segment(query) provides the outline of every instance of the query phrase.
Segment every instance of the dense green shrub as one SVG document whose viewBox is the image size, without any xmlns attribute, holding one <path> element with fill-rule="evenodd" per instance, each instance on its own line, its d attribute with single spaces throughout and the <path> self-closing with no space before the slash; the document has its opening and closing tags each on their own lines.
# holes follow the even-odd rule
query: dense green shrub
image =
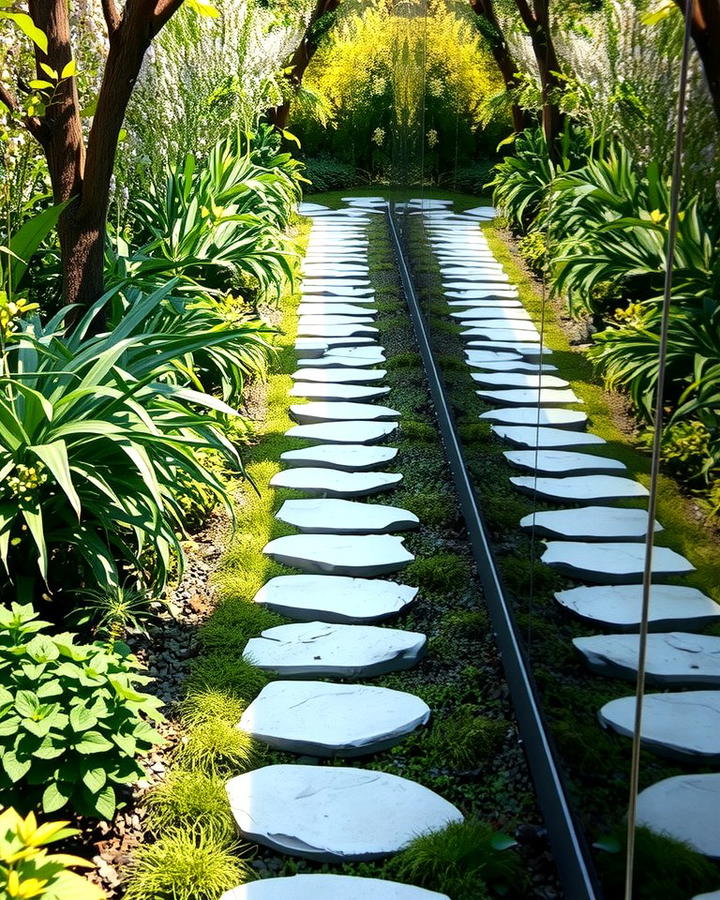
<svg viewBox="0 0 720 900">
<path fill-rule="evenodd" d="M 30 809 L 39 803 L 45 812 L 54 812 L 67 806 L 80 813 L 110 820 L 117 805 L 117 789 L 138 779 L 144 772 L 135 759 L 162 740 L 151 723 L 162 720 L 159 700 L 137 689 L 151 680 L 140 673 L 139 665 L 125 645 L 75 644 L 75 634 L 47 635 L 47 623 L 39 621 L 33 607 L 13 604 L 11 609 L 0 607 L 0 760 L 0 787 L 18 808 Z"/>
<path fill-rule="evenodd" d="M 320 156 L 305 159 L 305 168 L 304 175 L 310 183 L 308 193 L 319 193 L 337 190 L 348 189 L 367 182 L 367 178 L 363 177 L 362 173 L 353 166 L 330 157 Z"/>
<path fill-rule="evenodd" d="M 92 868 L 92 864 L 83 859 L 65 854 L 49 854 L 44 846 L 78 834 L 77 830 L 67 828 L 67 821 L 47 822 L 38 826 L 34 813 L 30 812 L 24 820 L 12 807 L 0 812 L 0 895 L 4 898 L 22 898 L 26 900 L 104 900 L 105 894 L 87 879 L 69 870 L 69 867 Z"/>
</svg>

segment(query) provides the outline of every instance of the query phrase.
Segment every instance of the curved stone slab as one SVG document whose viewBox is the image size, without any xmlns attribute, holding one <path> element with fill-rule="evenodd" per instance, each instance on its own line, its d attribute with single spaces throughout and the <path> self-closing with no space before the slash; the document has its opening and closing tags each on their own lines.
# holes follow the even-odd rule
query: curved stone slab
<svg viewBox="0 0 720 900">
<path fill-rule="evenodd" d="M 321 356 L 333 348 L 342 349 L 356 348 L 364 344 L 366 345 L 377 346 L 375 340 L 368 336 L 353 336 L 355 337 L 337 338 L 333 338 L 327 337 L 322 339 L 318 338 L 298 337 L 295 343 L 295 350 L 298 356 Z"/>
<path fill-rule="evenodd" d="M 272 540 L 263 548 L 263 552 L 279 562 L 308 572 L 370 577 L 400 570 L 413 560 L 414 556 L 403 547 L 403 538 L 389 535 L 348 535 L 323 533 L 290 535 Z"/>
<path fill-rule="evenodd" d="M 465 324 L 465 320 L 490 320 L 507 322 L 511 323 L 518 322 L 524 322 L 531 323 L 532 320 L 529 313 L 524 308 L 504 308 L 490 305 L 483 307 L 469 307 L 457 310 L 450 310 L 450 317 L 460 320 L 459 324 Z"/>
<path fill-rule="evenodd" d="M 363 276 L 367 278 L 369 274 L 369 268 L 367 264 L 360 264 L 349 262 L 342 263 L 338 262 L 333 263 L 327 262 L 312 263 L 306 260 L 301 269 L 302 275 L 309 278 L 332 278 L 361 277 Z"/>
<path fill-rule="evenodd" d="M 480 414 L 479 418 L 503 425 L 550 426 L 556 428 L 582 429 L 588 419 L 584 412 L 559 408 L 508 407 L 491 410 Z"/>
<path fill-rule="evenodd" d="M 572 473 L 573 475 L 590 474 L 605 470 L 614 471 L 621 471 L 627 469 L 623 463 L 610 457 L 601 456 L 564 450 L 546 449 L 548 450 L 525 450 L 505 451 L 504 456 L 511 465 L 523 469 L 552 474 Z"/>
<path fill-rule="evenodd" d="M 477 390 L 476 394 L 482 399 L 488 402 L 506 405 L 528 406 L 532 404 L 543 407 L 559 407 L 569 404 L 583 404 L 582 400 L 570 389 L 554 389 L 550 388 L 532 389 L 517 388 L 497 390 L 485 389 Z"/>
<path fill-rule="evenodd" d="M 616 584 L 636 583 L 642 579 L 645 553 L 644 543 L 624 542 L 601 542 L 549 541 L 541 558 L 544 563 L 575 578 L 596 582 Z M 655 547 L 653 555 L 653 579 L 662 579 L 672 575 L 687 574 L 695 569 L 685 557 L 666 547 Z"/>
<path fill-rule="evenodd" d="M 525 357 L 533 358 L 551 354 L 553 352 L 549 348 L 543 347 L 539 344 L 516 341 L 484 340 L 471 339 L 467 341 L 466 345 L 468 349 L 495 350 L 502 351 L 512 351 L 520 354 Z"/>
<path fill-rule="evenodd" d="M 291 377 L 295 382 L 313 382 L 337 384 L 368 384 L 374 382 L 381 381 L 387 373 L 385 369 L 372 369 L 345 367 L 337 367 L 330 371 L 322 367 L 308 367 L 296 370 Z"/>
<path fill-rule="evenodd" d="M 346 444 L 371 444 L 381 441 L 397 430 L 397 423 L 390 422 L 344 421 L 342 422 L 324 422 L 312 424 L 295 426 L 286 431 L 285 435 L 290 437 L 327 443 Z"/>
<path fill-rule="evenodd" d="M 279 459 L 288 467 L 322 466 L 328 468 L 359 472 L 372 470 L 391 461 L 396 457 L 398 452 L 397 448 L 389 447 L 368 446 L 360 444 L 351 445 L 322 444 L 296 450 L 284 451 Z"/>
<path fill-rule="evenodd" d="M 524 476 L 518 476 L 510 478 L 511 483 L 524 492 L 533 495 L 537 495 L 550 500 L 558 500 L 571 502 L 596 501 L 611 501 L 622 498 L 630 498 L 647 497 L 648 490 L 635 479 L 611 475 L 597 474 L 595 475 L 571 476 L 561 478 Z"/>
<path fill-rule="evenodd" d="M 350 679 L 375 676 L 413 667 L 425 652 L 426 640 L 425 635 L 408 631 L 367 625 L 354 625 L 316 622 L 296 623 L 278 626 L 264 631 L 261 636 L 249 640 L 242 656 L 263 670 L 275 672 L 284 677 L 336 677 Z"/>
<path fill-rule="evenodd" d="M 524 517 L 520 522 L 521 528 L 532 529 L 534 525 L 537 536 L 582 541 L 606 540 L 617 541 L 641 541 L 645 539 L 647 530 L 648 514 L 646 510 L 611 506 L 593 506 L 579 508 L 539 511 Z M 655 522 L 655 532 L 663 530 L 659 523 Z"/>
<path fill-rule="evenodd" d="M 316 203 L 304 201 L 298 204 L 298 214 L 304 216 L 310 213 L 321 211 L 325 211 L 329 209 L 329 207 Z"/>
<path fill-rule="evenodd" d="M 450 308 L 455 309 L 459 309 L 463 307 L 468 307 L 476 309 L 483 309 L 487 308 L 505 311 L 514 310 L 525 310 L 520 300 L 513 298 L 502 297 L 504 298 L 490 296 L 485 298 L 477 298 L 467 297 L 460 299 L 448 300 L 447 303 Z"/>
<path fill-rule="evenodd" d="M 488 262 L 483 265 L 440 265 L 441 275 L 445 278 L 450 278 L 467 280 L 473 282 L 480 280 L 490 279 L 495 282 L 502 282 L 509 283 L 510 279 L 504 271 L 501 264 Z"/>
<path fill-rule="evenodd" d="M 312 534 L 381 534 L 415 528 L 420 524 L 415 514 L 407 510 L 385 504 L 355 502 L 347 500 L 330 498 L 332 499 L 306 499 L 285 501 L 275 517 L 298 528 L 305 533 Z"/>
<path fill-rule="evenodd" d="M 519 364 L 524 362 L 522 356 L 518 353 L 511 351 L 479 350 L 465 350 L 465 357 L 468 364 L 475 367 L 483 367 L 487 364 L 502 362 Z M 535 362 L 534 366 L 539 365 Z"/>
<path fill-rule="evenodd" d="M 695 895 L 691 900 L 720 900 L 720 890 L 708 893 L 704 893 L 700 895 Z"/>
<path fill-rule="evenodd" d="M 318 339 L 302 338 L 298 338 L 295 343 L 294 348 L 297 353 L 302 354 L 310 358 L 321 357 L 329 347 L 328 343 Z"/>
<path fill-rule="evenodd" d="M 519 295 L 517 287 L 509 286 L 488 286 L 486 285 L 481 287 L 475 286 L 473 288 L 457 289 L 445 289 L 443 292 L 446 298 L 464 301 L 472 301 L 473 305 L 476 301 L 491 300 L 517 299 Z M 518 304 L 522 305 L 518 299 Z"/>
<path fill-rule="evenodd" d="M 646 677 L 649 684 L 669 688 L 689 686 L 717 689 L 720 685 L 720 637 L 680 632 L 654 633 L 648 635 Z M 574 638 L 572 643 L 584 657 L 592 670 L 606 676 L 635 680 L 637 673 L 639 634 L 613 634 Z"/>
<path fill-rule="evenodd" d="M 578 616 L 597 625 L 625 632 L 635 632 L 639 630 L 642 608 L 642 584 L 628 585 L 607 585 L 588 587 L 580 587 L 556 593 L 555 598 L 562 605 Z M 649 614 L 649 629 L 653 632 L 678 630 L 687 631 L 698 631 L 720 620 L 720 606 L 697 589 L 688 586 L 658 584 L 652 586 Z"/>
<path fill-rule="evenodd" d="M 296 876 L 263 879 L 246 884 L 223 894 L 220 900 L 451 900 L 447 896 L 410 885 L 375 879 L 327 874 L 301 874 Z"/>
<path fill-rule="evenodd" d="M 643 702 L 641 741 L 643 747 L 656 753 L 689 764 L 712 765 L 720 762 L 720 691 L 690 691 L 677 693 L 645 694 Z M 603 706 L 598 714 L 601 724 L 627 737 L 633 737 L 636 702 L 635 695 L 611 701 Z"/>
<path fill-rule="evenodd" d="M 341 401 L 342 400 L 357 401 L 372 400 L 387 395 L 390 391 L 389 387 L 358 384 L 337 383 L 329 381 L 297 381 L 287 394 L 291 397 L 299 397 L 317 400 Z"/>
<path fill-rule="evenodd" d="M 568 387 L 569 383 L 564 379 L 547 373 L 543 370 L 541 374 L 537 373 L 540 367 L 536 367 L 536 371 L 530 374 L 520 373 L 470 373 L 473 380 L 485 386 L 497 388 L 518 388 L 534 390 L 536 397 L 538 388 L 549 389 L 563 389 Z"/>
<path fill-rule="evenodd" d="M 304 301 L 298 306 L 297 313 L 298 316 L 314 316 L 318 315 L 329 316 L 336 316 L 374 318 L 378 315 L 378 310 L 372 306 L 363 307 L 357 304 L 326 302 Z"/>
<path fill-rule="evenodd" d="M 359 323 L 360 324 L 316 325 L 308 325 L 298 324 L 297 335 L 301 337 L 328 338 L 343 338 L 348 337 L 376 335 L 378 332 L 378 328 L 372 325 Z"/>
<path fill-rule="evenodd" d="M 384 354 L 385 348 L 376 344 L 372 346 L 359 347 L 344 349 L 330 348 L 325 355 L 329 358 L 333 358 L 337 356 L 346 357 L 352 357 L 358 359 L 357 365 L 360 359 L 373 359 Z"/>
<path fill-rule="evenodd" d="M 320 494 L 332 497 L 354 497 L 367 496 L 394 489 L 402 480 L 403 476 L 399 473 L 369 472 L 351 472 L 319 467 L 303 467 L 284 470 L 275 474 L 269 482 L 272 487 L 298 490 L 313 494 Z"/>
<path fill-rule="evenodd" d="M 315 621 L 349 624 L 367 624 L 389 618 L 398 614 L 416 598 L 418 588 L 379 579 L 370 580 L 328 575 L 289 575 L 275 577 L 265 584 L 255 595 L 254 602 L 296 621 L 308 622 Z"/>
<path fill-rule="evenodd" d="M 333 401 L 314 401 L 306 404 L 290 406 L 290 414 L 293 419 L 301 424 L 328 422 L 357 421 L 379 421 L 399 417 L 399 412 L 385 406 L 360 403 Z"/>
<path fill-rule="evenodd" d="M 361 293 L 372 290 L 368 278 L 323 279 L 315 278 L 317 279 L 303 279 L 302 286 L 304 291 L 310 293 L 334 293 L 341 294 L 345 292 L 352 293 Z"/>
<path fill-rule="evenodd" d="M 497 214 L 496 208 L 491 206 L 478 206 L 464 211 L 465 215 L 471 215 L 481 220 L 487 219 L 487 220 L 495 218 Z"/>
<path fill-rule="evenodd" d="M 495 362 L 491 361 L 487 361 L 482 363 L 474 363 L 470 360 L 466 360 L 470 368 L 479 368 L 486 372 L 505 373 L 528 373 L 536 375 L 543 373 L 543 378 L 547 377 L 547 373 L 557 371 L 557 367 L 544 362 L 543 361 L 542 368 L 538 362 L 527 362 L 518 357 L 517 360 L 509 361 L 500 360 Z M 478 373 L 471 373 L 472 378 Z"/>
<path fill-rule="evenodd" d="M 393 746 L 418 727 L 427 723 L 431 712 L 426 703 L 412 694 L 373 686 L 300 681 L 275 681 L 266 686 L 243 714 L 238 727 L 274 749 L 309 756 L 351 758 L 379 752 Z"/>
<path fill-rule="evenodd" d="M 640 792 L 637 799 L 637 823 L 657 833 L 667 835 L 688 844 L 699 853 L 714 859 L 720 859 L 720 829 L 718 825 L 718 811 L 720 807 L 720 774 L 677 775 L 663 780 Z"/>
<path fill-rule="evenodd" d="M 329 314 L 324 312 L 308 313 L 298 316 L 298 329 L 308 327 L 319 327 L 343 325 L 351 326 L 356 325 L 371 325 L 373 321 L 372 317 L 364 314 L 344 315 Z"/>
<path fill-rule="evenodd" d="M 481 292 L 489 294 L 499 294 L 501 296 L 518 296 L 517 289 L 511 286 L 506 282 L 490 277 L 481 280 L 469 282 L 459 280 L 443 279 L 442 286 L 444 292 L 457 291 L 468 291 Z"/>
<path fill-rule="evenodd" d="M 529 343 L 537 343 L 539 347 L 540 337 L 539 332 L 531 330 L 512 328 L 514 329 L 506 328 L 501 329 L 470 327 L 460 333 L 464 340 L 486 339 L 492 344 L 500 343 L 505 344 L 511 343 L 515 341 L 521 341 L 526 344 Z"/>
<path fill-rule="evenodd" d="M 351 355 L 343 355 L 344 356 L 324 354 L 320 357 L 307 359 L 298 359 L 298 367 L 311 367 L 314 369 L 321 368 L 334 368 L 338 373 L 345 368 L 372 367 L 378 364 L 385 362 L 386 357 L 381 351 L 372 357 L 363 357 Z M 349 354 L 355 349 L 370 349 L 368 348 L 348 348 L 346 353 Z"/>
<path fill-rule="evenodd" d="M 520 447 L 560 448 L 601 445 L 607 443 L 604 439 L 592 433 L 573 431 L 560 427 L 545 427 L 493 425 L 492 430 L 498 437 Z"/>
<path fill-rule="evenodd" d="M 399 852 L 420 833 L 442 829 L 451 823 L 463 821 L 463 816 L 453 805 L 423 786 L 391 774 L 366 769 L 322 766 L 276 765 L 262 768 L 233 778 L 226 784 L 230 805 L 239 829 L 246 838 L 284 853 L 321 861 L 338 862 L 377 859 Z"/>
</svg>

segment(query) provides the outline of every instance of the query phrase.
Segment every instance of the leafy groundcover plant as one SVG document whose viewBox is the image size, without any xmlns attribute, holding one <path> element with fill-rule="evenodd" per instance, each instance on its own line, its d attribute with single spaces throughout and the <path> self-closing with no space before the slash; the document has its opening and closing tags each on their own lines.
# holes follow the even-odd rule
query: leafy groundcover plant
<svg viewBox="0 0 720 900">
<path fill-rule="evenodd" d="M 35 816 L 32 812 L 24 819 L 11 807 L 0 813 L 0 895 L 4 898 L 20 898 L 24 900 L 104 900 L 105 894 L 85 878 L 69 870 L 69 866 L 92 868 L 92 864 L 76 856 L 49 853 L 44 846 L 79 833 L 74 829 L 68 829 L 66 821 L 48 822 L 38 825 Z"/>
<path fill-rule="evenodd" d="M 136 759 L 162 740 L 153 724 L 162 720 L 160 700 L 136 688 L 149 682 L 125 644 L 77 644 L 72 633 L 49 635 L 32 606 L 13 604 L 12 608 L 0 607 L 0 789 L 18 808 L 31 809 L 39 805 L 47 813 L 68 807 L 79 813 L 110 820 L 118 804 L 117 789 L 142 777 L 143 772 Z"/>
</svg>

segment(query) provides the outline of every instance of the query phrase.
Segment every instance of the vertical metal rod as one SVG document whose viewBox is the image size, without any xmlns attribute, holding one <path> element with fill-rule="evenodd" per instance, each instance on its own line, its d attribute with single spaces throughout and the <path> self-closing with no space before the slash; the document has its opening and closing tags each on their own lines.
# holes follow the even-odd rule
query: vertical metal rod
<svg viewBox="0 0 720 900">
<path fill-rule="evenodd" d="M 627 822 L 627 846 L 624 900 L 632 900 L 637 812 L 637 798 L 639 789 L 640 759 L 644 693 L 645 689 L 649 611 L 652 588 L 652 571 L 654 544 L 654 531 L 663 431 L 663 403 L 675 249 L 676 245 L 682 169 L 683 143 L 685 124 L 692 12 L 694 0 L 686 0 L 683 43 L 678 94 L 676 131 L 672 173 L 668 233 L 665 262 L 665 274 L 658 363 L 658 373 L 648 506 L 648 512 L 642 592 L 642 605 L 638 652 L 638 666 Z"/>
</svg>

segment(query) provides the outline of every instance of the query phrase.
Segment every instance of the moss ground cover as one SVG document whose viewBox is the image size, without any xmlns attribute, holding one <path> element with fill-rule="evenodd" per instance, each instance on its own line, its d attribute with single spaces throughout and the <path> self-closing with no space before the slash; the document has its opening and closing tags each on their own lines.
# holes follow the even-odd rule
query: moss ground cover
<svg viewBox="0 0 720 900">
<path fill-rule="evenodd" d="M 553 592 L 576 584 L 540 563 L 541 542 L 533 543 L 518 527 L 519 518 L 534 511 L 532 500 L 519 494 L 508 481 L 513 471 L 501 453 L 507 447 L 491 434 L 490 426 L 477 418 L 488 406 L 478 398 L 463 359 L 459 326 L 450 323 L 442 296 L 439 270 L 419 222 L 410 226 L 410 254 L 422 304 L 431 328 L 435 354 L 441 365 L 472 476 L 499 560 L 504 581 L 515 606 L 516 618 L 523 631 L 549 722 L 570 780 L 571 795 L 592 841 L 620 826 L 626 807 L 631 742 L 600 729 L 595 713 L 605 701 L 632 693 L 632 685 L 591 675 L 570 644 L 573 637 L 593 633 L 593 628 L 569 617 L 554 600 Z M 617 419 L 618 397 L 601 387 L 583 353 L 572 349 L 551 305 L 546 306 L 544 340 L 554 351 L 554 362 L 584 401 L 593 429 L 609 442 L 596 450 L 623 460 L 631 474 L 647 484 L 648 457 L 635 448 Z M 658 517 L 665 527 L 659 542 L 686 554 L 698 571 L 687 580 L 717 599 L 719 590 L 712 571 L 718 548 L 673 480 L 663 476 Z M 543 295 L 516 259 L 498 228 L 486 224 L 485 231 L 492 250 L 518 288 L 524 305 L 538 321 L 542 311 Z M 641 787 L 687 770 L 643 752 Z M 677 855 L 673 846 L 659 838 L 647 852 L 675 860 L 677 873 L 683 870 L 685 850 Z M 637 896 L 651 898 L 656 887 L 641 885 Z M 612 873 L 618 867 L 601 859 L 601 870 Z M 539 502 L 538 509 L 551 508 Z"/>
</svg>

